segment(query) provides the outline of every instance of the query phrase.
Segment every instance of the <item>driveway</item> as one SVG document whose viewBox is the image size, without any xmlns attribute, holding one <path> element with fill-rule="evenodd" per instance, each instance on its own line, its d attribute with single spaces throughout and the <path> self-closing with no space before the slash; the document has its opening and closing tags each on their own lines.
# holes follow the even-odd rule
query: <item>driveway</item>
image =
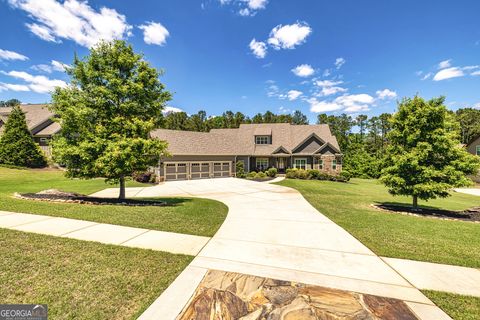
<svg viewBox="0 0 480 320">
<path fill-rule="evenodd" d="M 418 290 L 375 254 L 350 234 L 313 208 L 298 191 L 286 187 L 265 183 L 232 178 L 202 180 L 176 181 L 145 188 L 127 188 L 127 197 L 154 197 L 177 196 L 199 197 L 217 200 L 226 204 L 229 208 L 228 216 L 216 234 L 199 253 L 187 268 L 141 317 L 143 319 L 174 319 L 181 312 L 208 270 L 220 270 L 322 286 L 403 300 L 422 319 L 450 319 Z M 107 189 L 95 194 L 97 196 L 117 196 L 118 189 Z"/>
</svg>

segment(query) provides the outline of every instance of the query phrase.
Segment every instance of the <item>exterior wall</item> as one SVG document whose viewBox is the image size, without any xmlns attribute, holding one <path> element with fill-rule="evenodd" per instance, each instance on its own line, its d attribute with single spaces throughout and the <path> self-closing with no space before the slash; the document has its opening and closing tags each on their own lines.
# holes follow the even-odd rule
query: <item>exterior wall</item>
<svg viewBox="0 0 480 320">
<path fill-rule="evenodd" d="M 313 168 L 313 157 L 311 156 L 293 156 L 292 159 L 290 166 L 290 168 L 294 168 L 295 160 L 296 159 L 305 159 L 307 160 L 306 169 L 308 170 Z"/>
<path fill-rule="evenodd" d="M 314 159 L 314 166 L 313 168 L 318 170 L 332 174 L 337 174 L 341 172 L 342 170 L 342 157 L 331 154 L 325 154 L 323 155 L 322 155 L 318 158 Z M 332 169 L 332 165 L 333 159 L 337 161 L 336 165 L 336 169 Z M 323 167 L 324 168 L 320 169 L 320 161 L 318 160 L 323 160 Z"/>
<path fill-rule="evenodd" d="M 306 141 L 299 147 L 297 149 L 293 150 L 296 153 L 310 153 L 312 154 L 317 150 L 324 144 L 315 137 L 311 137 Z"/>
<path fill-rule="evenodd" d="M 476 155 L 476 146 L 480 146 L 480 136 L 478 137 L 467 145 L 467 151 L 472 154 L 475 155 Z"/>
<path fill-rule="evenodd" d="M 176 155 L 178 156 L 167 157 L 161 160 L 162 164 L 154 169 L 154 173 L 161 177 L 160 179 L 165 176 L 165 168 L 164 164 L 168 163 L 177 162 L 217 162 L 228 161 L 232 162 L 232 166 L 231 170 L 233 175 L 235 168 L 235 156 L 202 156 L 194 155 L 190 156 L 184 155 Z"/>
</svg>

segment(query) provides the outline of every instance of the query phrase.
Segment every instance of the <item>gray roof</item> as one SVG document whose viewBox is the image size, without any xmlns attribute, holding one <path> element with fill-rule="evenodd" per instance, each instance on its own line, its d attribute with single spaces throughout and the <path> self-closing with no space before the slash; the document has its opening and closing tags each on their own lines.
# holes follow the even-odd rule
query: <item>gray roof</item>
<svg viewBox="0 0 480 320">
<path fill-rule="evenodd" d="M 25 114 L 27 125 L 32 134 L 36 135 L 38 131 L 43 131 L 46 126 L 50 126 L 54 115 L 48 108 L 48 104 L 25 104 L 20 106 L 22 110 Z M 1 125 L 1 121 L 5 123 L 8 116 L 13 109 L 10 107 L 0 107 L 0 132 L 4 131 L 3 130 L 3 125 Z M 50 128 L 51 131 L 54 128 Z M 53 132 L 55 133 L 59 131 Z"/>
<path fill-rule="evenodd" d="M 238 129 L 212 129 L 209 133 L 199 132 L 159 129 L 152 131 L 151 136 L 169 142 L 168 151 L 174 155 L 251 155 L 262 156 L 271 155 L 281 147 L 290 153 L 309 138 L 315 136 L 324 143 L 328 143 L 340 151 L 336 138 L 332 135 L 328 126 L 324 124 L 318 125 L 292 125 L 284 123 L 276 123 L 274 124 L 242 124 Z M 263 135 L 267 134 L 272 136 L 272 144 L 264 145 L 256 145 L 254 139 L 255 135 Z"/>
</svg>

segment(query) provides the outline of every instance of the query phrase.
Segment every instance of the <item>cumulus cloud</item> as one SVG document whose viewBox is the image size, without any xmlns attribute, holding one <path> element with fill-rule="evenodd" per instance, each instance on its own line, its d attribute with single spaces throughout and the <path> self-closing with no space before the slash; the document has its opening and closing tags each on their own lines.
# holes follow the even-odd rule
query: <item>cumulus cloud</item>
<svg viewBox="0 0 480 320">
<path fill-rule="evenodd" d="M 237 4 L 240 8 L 241 9 L 237 12 L 242 16 L 254 16 L 257 12 L 259 10 L 265 9 L 267 4 L 268 4 L 268 0 L 219 0 L 220 4 L 223 5 L 227 5 L 233 3 Z"/>
<path fill-rule="evenodd" d="M 183 110 L 179 108 L 171 106 L 166 106 L 162 111 L 163 115 L 171 113 L 183 112 Z"/>
<path fill-rule="evenodd" d="M 18 60 L 23 61 L 28 60 L 28 57 L 19 53 L 12 51 L 0 49 L 0 60 Z"/>
<path fill-rule="evenodd" d="M 336 98 L 332 101 L 319 101 L 318 99 L 314 98 L 307 100 L 310 104 L 310 111 L 316 113 L 334 111 L 338 110 L 342 110 L 348 113 L 364 111 L 368 111 L 370 107 L 375 101 L 373 97 L 367 94 L 352 94 L 350 95 L 343 95 Z"/>
<path fill-rule="evenodd" d="M 144 42 L 147 44 L 151 44 L 163 46 L 166 42 L 166 38 L 169 36 L 169 32 L 161 23 L 155 22 L 147 22 L 147 23 L 139 26 L 140 29 L 143 30 L 144 38 Z"/>
<path fill-rule="evenodd" d="M 299 65 L 292 69 L 291 70 L 296 76 L 303 77 L 308 77 L 314 74 L 315 71 L 314 70 L 309 64 L 301 64 L 303 65 Z"/>
<path fill-rule="evenodd" d="M 433 78 L 434 81 L 439 81 L 448 79 L 452 78 L 461 77 L 465 75 L 463 71 L 460 68 L 456 67 L 452 67 L 444 69 L 443 69 L 436 73 L 434 77 Z"/>
<path fill-rule="evenodd" d="M 69 66 L 65 64 L 55 60 L 51 60 L 51 61 L 50 65 L 44 64 L 33 65 L 31 68 L 34 70 L 41 72 L 48 73 L 52 73 L 53 71 L 64 72 L 68 67 Z"/>
<path fill-rule="evenodd" d="M 438 69 L 442 69 L 449 68 L 451 65 L 451 59 L 446 60 L 442 61 L 438 64 Z"/>
<path fill-rule="evenodd" d="M 346 90 L 348 89 L 338 86 L 344 82 L 339 80 L 338 81 L 328 80 L 318 80 L 313 83 L 322 89 L 321 90 L 317 95 L 322 96 L 327 96 L 345 92 L 349 90 Z"/>
<path fill-rule="evenodd" d="M 472 72 L 471 75 L 476 76 L 480 76 L 480 70 L 479 70 Z"/>
<path fill-rule="evenodd" d="M 288 90 L 287 96 L 290 101 L 293 101 L 300 97 L 302 94 L 302 92 L 297 90 L 290 90 L 289 92 Z"/>
<path fill-rule="evenodd" d="M 33 22 L 26 24 L 27 28 L 38 37 L 46 41 L 59 42 L 63 39 L 71 40 L 85 47 L 90 47 L 102 40 L 110 41 L 114 39 L 122 39 L 130 35 L 132 27 L 126 22 L 126 17 L 115 10 L 102 6 L 98 12 L 89 6 L 87 1 L 67 0 L 60 2 L 53 0 L 8 0 L 11 6 L 22 10 L 28 13 Z"/>
<path fill-rule="evenodd" d="M 24 85 L 14 84 L 4 83 L 0 83 L 0 91 L 8 91 L 25 92 L 30 91 L 30 88 L 28 86 Z"/>
<path fill-rule="evenodd" d="M 340 57 L 336 59 L 334 65 L 335 63 L 335 66 L 337 70 L 341 68 L 346 62 L 346 60 L 344 58 Z"/>
<path fill-rule="evenodd" d="M 64 81 L 55 79 L 50 79 L 44 76 L 35 76 L 23 71 L 12 71 L 8 72 L 1 72 L 4 74 L 12 77 L 18 79 L 20 79 L 26 82 L 25 86 L 29 88 L 31 91 L 39 93 L 48 93 L 53 91 L 55 87 L 65 87 L 68 85 Z"/>
<path fill-rule="evenodd" d="M 383 89 L 385 90 L 380 90 L 376 91 L 376 94 L 379 99 L 383 100 L 388 99 L 392 99 L 397 97 L 397 93 L 394 91 L 387 89 Z"/>
<path fill-rule="evenodd" d="M 307 23 L 303 22 L 299 22 L 289 25 L 278 25 L 271 30 L 268 42 L 273 48 L 277 49 L 292 49 L 301 44 L 305 42 L 307 37 L 312 31 L 311 27 Z"/>
<path fill-rule="evenodd" d="M 267 53 L 267 47 L 265 43 L 261 41 L 257 41 L 254 37 L 249 44 L 249 47 L 254 55 L 258 58 L 261 59 L 265 57 Z"/>
</svg>

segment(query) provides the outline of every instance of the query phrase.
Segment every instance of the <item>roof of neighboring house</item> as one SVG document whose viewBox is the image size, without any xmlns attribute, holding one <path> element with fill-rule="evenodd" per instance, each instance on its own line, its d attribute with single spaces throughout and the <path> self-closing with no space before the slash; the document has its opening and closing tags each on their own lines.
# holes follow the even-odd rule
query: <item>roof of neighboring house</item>
<svg viewBox="0 0 480 320">
<path fill-rule="evenodd" d="M 20 106 L 22 110 L 25 114 L 27 125 L 32 134 L 36 135 L 38 131 L 43 131 L 45 128 L 45 126 L 51 126 L 52 120 L 54 115 L 48 108 L 48 104 L 25 104 Z M 11 107 L 0 107 L 0 132 L 3 132 L 3 127 L 2 122 L 5 123 L 12 109 Z M 54 127 L 48 130 L 53 130 Z M 59 132 L 58 131 L 52 132 L 54 133 Z"/>
<path fill-rule="evenodd" d="M 34 134 L 37 136 L 51 136 L 57 133 L 61 130 L 61 127 L 59 123 L 57 122 L 53 122 L 48 125 Z"/>
<path fill-rule="evenodd" d="M 233 129 L 212 129 L 209 133 L 199 132 L 159 129 L 152 131 L 151 136 L 169 142 L 168 151 L 174 155 L 245 155 L 262 156 L 271 155 L 282 149 L 290 153 L 311 137 L 315 137 L 324 144 L 329 144 L 339 151 L 339 147 L 336 138 L 332 135 L 328 126 L 324 124 L 320 125 L 293 125 L 285 123 L 277 123 L 273 124 L 242 124 L 239 128 Z M 272 135 L 271 144 L 263 145 L 255 145 L 255 135 Z"/>
</svg>

